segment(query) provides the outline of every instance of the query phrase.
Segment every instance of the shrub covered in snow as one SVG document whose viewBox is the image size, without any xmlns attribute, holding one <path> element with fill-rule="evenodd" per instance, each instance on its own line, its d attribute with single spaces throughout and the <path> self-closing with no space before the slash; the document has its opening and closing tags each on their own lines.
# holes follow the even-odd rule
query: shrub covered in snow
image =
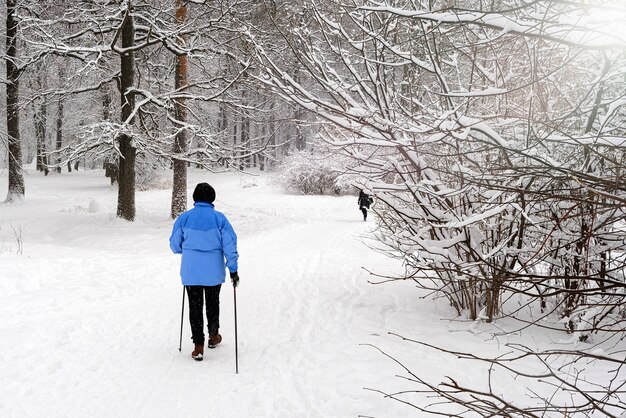
<svg viewBox="0 0 626 418">
<path fill-rule="evenodd" d="M 437 397 L 431 404 L 406 401 L 406 393 L 384 394 L 432 415 L 446 415 L 439 407 L 447 401 L 461 406 L 458 416 L 475 413 L 479 416 L 626 416 L 623 355 L 626 332 L 626 258 L 623 254 L 626 190 L 624 134 L 626 130 L 623 45 L 604 40 L 595 45 L 602 54 L 589 54 L 587 38 L 607 29 L 605 24 L 582 25 L 572 18 L 569 28 L 562 17 L 578 15 L 577 2 L 560 2 L 558 10 L 547 6 L 538 14 L 537 2 L 511 1 L 517 5 L 505 11 L 504 2 L 453 2 L 402 2 L 392 8 L 386 1 L 363 7 L 361 2 L 325 12 L 311 22 L 308 33 L 333 33 L 327 37 L 298 38 L 298 48 L 291 48 L 303 65 L 304 75 L 297 80 L 286 78 L 276 56 L 267 55 L 269 83 L 284 97 L 316 114 L 323 123 L 320 135 L 361 162 L 357 170 L 367 177 L 376 201 L 378 249 L 403 261 L 407 271 L 400 277 L 447 299 L 457 314 L 488 322 L 507 316 L 505 334 L 513 335 L 511 322 L 519 324 L 518 331 L 539 327 L 570 334 L 570 346 L 554 351 L 520 345 L 513 355 L 481 358 L 489 367 L 489 391 L 472 381 L 469 388 L 453 378 L 441 384 L 426 383 L 419 374 L 409 373 Z M 512 392 L 504 395 L 495 379 L 499 369 L 532 379 L 526 401 L 511 405 Z M 436 3 L 464 3 L 464 9 L 453 8 L 434 17 L 430 9 Z M 606 377 L 583 372 L 603 363 L 613 371 Z M 477 359 L 477 352 L 459 354 L 456 348 L 441 348 L 454 356 Z M 307 77 L 318 82 L 312 88 L 299 81 Z M 590 350 L 599 348 L 612 353 L 602 356 Z M 524 30 L 508 30 L 518 23 Z"/>
<path fill-rule="evenodd" d="M 252 188 L 254 187 L 258 187 L 258 179 L 255 177 L 242 177 L 239 182 L 240 187 L 244 189 Z"/>
<path fill-rule="evenodd" d="M 137 158 L 136 165 L 136 187 L 138 191 L 157 190 L 161 190 L 172 189 L 173 181 L 171 172 L 163 169 L 160 164 L 152 159 L 143 157 Z"/>
<path fill-rule="evenodd" d="M 323 152 L 297 151 L 286 157 L 280 167 L 280 173 L 275 181 L 286 190 L 294 190 L 306 195 L 315 194 L 320 195 L 330 193 L 339 195 L 351 191 L 351 175 L 346 172 L 348 168 L 347 161 L 339 155 Z"/>
</svg>

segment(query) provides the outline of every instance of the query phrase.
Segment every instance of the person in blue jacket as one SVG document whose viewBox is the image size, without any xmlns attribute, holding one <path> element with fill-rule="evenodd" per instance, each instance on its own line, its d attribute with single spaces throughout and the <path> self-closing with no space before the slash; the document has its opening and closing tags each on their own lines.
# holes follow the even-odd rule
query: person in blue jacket
<svg viewBox="0 0 626 418">
<path fill-rule="evenodd" d="M 170 239 L 170 247 L 175 254 L 182 254 L 180 273 L 182 283 L 186 288 L 189 304 L 189 318 L 194 346 L 192 357 L 199 362 L 203 359 L 205 337 L 203 319 L 203 305 L 206 298 L 206 311 L 208 334 L 208 348 L 215 348 L 222 340 L 219 330 L 219 295 L 221 287 L 225 280 L 225 272 L 227 266 L 234 287 L 239 283 L 238 269 L 237 235 L 225 215 L 215 210 L 213 205 L 216 195 L 214 188 L 207 183 L 199 183 L 193 192 L 194 208 L 182 213 L 175 221 Z"/>
</svg>

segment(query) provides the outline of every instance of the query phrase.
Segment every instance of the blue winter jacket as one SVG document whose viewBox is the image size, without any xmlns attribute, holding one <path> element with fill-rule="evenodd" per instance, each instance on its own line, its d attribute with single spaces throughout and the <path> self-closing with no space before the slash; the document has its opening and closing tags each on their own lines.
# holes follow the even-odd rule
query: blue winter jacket
<svg viewBox="0 0 626 418">
<path fill-rule="evenodd" d="M 238 254 L 237 249 L 237 237 L 230 223 L 223 214 L 215 210 L 213 204 L 197 202 L 194 208 L 182 213 L 175 221 L 170 239 L 170 247 L 175 254 L 182 254 L 180 274 L 184 286 L 195 285 L 212 286 L 224 283 L 225 279 L 225 267 L 227 266 L 230 272 L 237 271 Z"/>
</svg>

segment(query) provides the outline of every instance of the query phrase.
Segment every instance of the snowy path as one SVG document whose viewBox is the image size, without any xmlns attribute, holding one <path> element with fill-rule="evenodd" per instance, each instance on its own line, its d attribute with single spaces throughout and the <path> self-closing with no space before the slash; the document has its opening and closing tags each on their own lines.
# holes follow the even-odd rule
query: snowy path
<svg viewBox="0 0 626 418">
<path fill-rule="evenodd" d="M 221 323 L 224 342 L 200 363 L 190 360 L 190 333 L 185 319 L 183 353 L 177 352 L 182 288 L 177 275 L 179 259 L 166 248 L 172 222 L 167 219 L 168 191 L 143 192 L 138 195 L 138 220 L 133 225 L 114 218 L 115 192 L 98 172 L 47 178 L 30 175 L 28 201 L 17 205 L 1 206 L 0 301 L 0 384 L 3 393 L 0 408 L 2 417 L 156 416 L 283 417 L 409 416 L 412 410 L 362 388 L 382 386 L 381 379 L 394 379 L 397 368 L 365 343 L 377 342 L 388 329 L 408 330 L 417 295 L 409 284 L 372 286 L 362 266 L 387 271 L 398 267 L 394 262 L 367 249 L 357 238 L 373 224 L 360 221 L 354 198 L 288 196 L 264 186 L 242 189 L 234 176 L 223 176 L 211 181 L 218 191 L 217 209 L 227 213 L 240 238 L 240 269 L 242 284 L 238 291 L 240 374 L 234 375 L 234 354 L 232 286 L 223 286 Z M 23 231 L 24 255 L 17 255 L 11 241 L 16 225 Z"/>
<path fill-rule="evenodd" d="M 27 201 L 15 204 L 0 204 L 0 417 L 182 417 L 199 416 L 232 418 L 421 417 L 419 411 L 369 389 L 404 393 L 401 399 L 423 406 L 439 400 L 413 392 L 422 388 L 402 377 L 407 373 L 373 346 L 390 354 L 426 380 L 435 384 L 450 376 L 471 387 L 486 387 L 486 365 L 469 362 L 400 339 L 389 332 L 452 349 L 494 356 L 504 353 L 508 341 L 563 347 L 573 345 L 541 330 L 533 335 L 494 337 L 488 323 L 456 320 L 446 301 L 419 300 L 426 294 L 407 281 L 371 286 L 366 269 L 391 274 L 400 270 L 398 263 L 368 249 L 360 240 L 375 223 L 361 221 L 354 196 L 339 197 L 286 195 L 267 184 L 265 176 L 258 179 L 258 187 L 243 187 L 239 175 L 190 173 L 190 189 L 199 181 L 210 181 L 217 190 L 216 208 L 228 216 L 239 236 L 241 286 L 238 291 L 240 374 L 235 374 L 232 286 L 228 283 L 221 290 L 221 331 L 225 341 L 214 350 L 207 350 L 204 362 L 193 362 L 189 327 L 185 318 L 183 352 L 178 352 L 182 288 L 178 274 L 180 259 L 167 247 L 173 221 L 169 217 L 169 190 L 137 193 L 137 221 L 130 223 L 115 218 L 116 190 L 100 172 L 82 172 L 46 177 L 32 172 L 26 177 Z M 528 381 L 495 374 L 496 390 L 523 403 L 528 400 L 524 391 Z M 515 327 L 510 321 L 500 320 L 496 330 Z M 6 190 L 6 172 L 0 172 L 0 190 Z M 600 377 L 606 370 L 592 370 Z"/>
</svg>

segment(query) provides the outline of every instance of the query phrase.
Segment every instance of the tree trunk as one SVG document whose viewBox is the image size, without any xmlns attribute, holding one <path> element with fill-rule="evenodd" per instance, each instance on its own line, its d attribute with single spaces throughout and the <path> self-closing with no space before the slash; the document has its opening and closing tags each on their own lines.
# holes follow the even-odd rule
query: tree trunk
<svg viewBox="0 0 626 418">
<path fill-rule="evenodd" d="M 264 152 L 258 155 L 259 170 L 262 171 L 266 170 L 265 169 L 265 158 Z M 267 134 L 267 127 L 265 123 L 261 126 L 261 136 L 263 139 L 263 141 L 266 141 L 265 135 Z"/>
<path fill-rule="evenodd" d="M 57 154 L 62 147 L 63 143 L 63 127 L 64 109 L 63 98 L 59 96 L 57 108 L 56 131 L 56 146 Z M 58 173 L 61 173 L 61 164 L 60 166 L 61 157 L 59 152 L 57 162 L 57 166 L 54 170 Z M 59 80 L 65 80 L 65 72 L 62 66 L 59 70 Z"/>
<path fill-rule="evenodd" d="M 173 163 L 173 183 L 171 205 L 171 217 L 175 218 L 187 209 L 187 163 L 182 160 L 174 158 Z M 187 132 L 184 126 L 187 121 L 187 112 L 185 106 L 185 102 L 183 98 L 177 98 L 174 102 L 174 107 L 177 131 L 175 137 L 173 150 L 176 155 L 187 151 Z M 187 76 L 188 68 L 188 58 L 186 54 L 176 56 L 175 85 L 175 89 L 179 92 L 185 88 L 188 84 Z M 187 10 L 186 3 L 182 0 L 176 0 L 176 17 L 178 26 L 182 27 L 187 19 Z M 183 36 L 179 36 L 177 39 L 177 44 L 184 47 L 186 41 Z"/>
<path fill-rule="evenodd" d="M 238 142 L 238 125 L 239 121 L 234 119 L 233 124 L 233 135 L 234 163 L 236 168 L 239 163 L 238 160 L 239 155 L 239 151 L 237 150 Z M 243 170 L 243 167 L 240 167 L 240 170 Z"/>
<path fill-rule="evenodd" d="M 135 202 L 135 165 L 136 149 L 133 143 L 133 138 L 127 134 L 121 134 L 118 139 L 120 152 L 119 165 L 119 178 L 117 216 L 130 221 L 134 221 L 136 213 Z M 134 46 L 135 35 L 131 1 L 129 1 L 126 15 L 122 24 L 121 37 L 122 41 L 121 68 L 121 118 L 123 124 L 132 124 L 131 116 L 135 105 L 135 94 L 130 91 L 134 86 L 134 51 L 127 49 Z"/>
<path fill-rule="evenodd" d="M 296 149 L 300 151 L 306 149 L 306 140 L 302 131 L 301 126 L 301 121 L 303 116 L 303 112 L 301 108 L 297 108 L 295 115 L 295 122 L 296 136 L 295 145 Z"/>
<path fill-rule="evenodd" d="M 241 137 L 242 152 L 244 155 L 248 152 L 248 156 L 245 159 L 245 167 L 250 169 L 251 165 L 251 157 L 249 154 L 252 150 L 250 142 L 250 120 L 246 112 L 242 118 Z M 242 168 L 244 163 L 242 160 Z"/>
<path fill-rule="evenodd" d="M 17 30 L 18 22 L 16 16 L 16 6 L 17 0 L 7 0 L 6 33 L 6 55 L 5 59 L 7 76 L 6 97 L 7 132 L 8 138 L 8 194 L 6 200 L 8 202 L 22 199 L 25 194 L 25 187 L 21 164 L 22 159 L 21 154 L 21 147 L 19 127 L 19 79 L 20 71 L 16 65 L 17 59 Z"/>
<path fill-rule="evenodd" d="M 105 177 L 110 178 L 110 184 L 113 185 L 118 182 L 119 168 L 119 158 L 116 158 L 118 154 L 112 151 L 110 154 L 105 157 L 104 165 L 105 173 Z M 105 85 L 103 89 L 102 100 L 103 116 L 103 120 L 107 122 L 112 120 L 112 110 L 111 112 L 112 98 L 108 85 Z"/>
<path fill-rule="evenodd" d="M 36 143 L 36 169 L 48 175 L 48 163 L 46 155 L 47 149 L 46 145 L 47 127 L 47 104 L 44 98 L 35 105 L 34 123 Z M 39 74 L 38 76 L 39 80 L 38 87 L 41 88 L 46 84 L 42 74 L 43 68 L 39 68 Z"/>
<path fill-rule="evenodd" d="M 110 121 L 112 118 L 112 113 L 111 108 L 112 100 L 110 91 L 108 85 L 105 85 L 103 89 L 102 99 L 103 113 L 103 117 L 104 121 Z"/>
<path fill-rule="evenodd" d="M 298 106 L 295 111 L 294 117 L 295 121 L 295 145 L 296 149 L 300 151 L 306 149 L 306 138 L 305 138 L 301 128 L 301 124 L 304 114 L 302 107 Z M 299 72 L 297 69 L 294 75 L 294 78 L 299 84 L 300 80 Z"/>
<path fill-rule="evenodd" d="M 268 164 L 270 169 L 272 166 L 272 162 L 276 161 L 278 157 L 277 153 L 276 142 L 276 122 L 275 114 L 276 116 L 275 108 L 276 104 L 273 98 L 270 107 L 270 115 L 269 128 L 268 126 L 270 138 L 268 143 L 270 149 L 269 154 L 271 157 L 269 161 L 264 166 Z M 267 161 L 268 152 L 266 150 L 264 161 Z"/>
<path fill-rule="evenodd" d="M 220 102 L 220 108 L 218 120 L 218 132 L 220 132 L 221 146 L 226 147 L 228 127 L 228 116 L 226 106 L 224 102 Z M 223 159 L 221 164 L 225 166 L 225 162 Z"/>
</svg>

